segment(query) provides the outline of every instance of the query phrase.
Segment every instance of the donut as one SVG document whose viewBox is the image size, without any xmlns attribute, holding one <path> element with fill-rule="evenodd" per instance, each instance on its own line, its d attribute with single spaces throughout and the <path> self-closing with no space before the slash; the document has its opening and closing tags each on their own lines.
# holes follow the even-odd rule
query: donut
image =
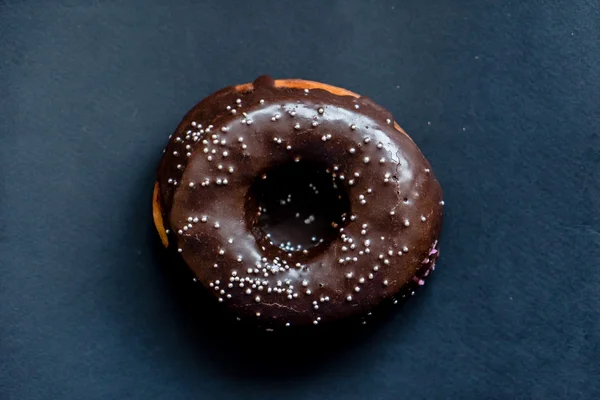
<svg viewBox="0 0 600 400">
<path fill-rule="evenodd" d="M 189 111 L 169 139 L 158 168 L 153 197 L 153 219 L 162 243 L 187 265 L 197 282 L 238 319 L 269 329 L 318 325 L 353 317 L 361 318 L 383 303 L 396 303 L 415 293 L 434 269 L 439 254 L 438 243 L 442 227 L 443 204 L 441 187 L 429 164 L 417 146 L 395 121 L 390 113 L 369 99 L 344 89 L 316 82 L 294 79 L 276 80 L 263 75 L 251 83 L 224 88 L 204 99 Z"/>
</svg>

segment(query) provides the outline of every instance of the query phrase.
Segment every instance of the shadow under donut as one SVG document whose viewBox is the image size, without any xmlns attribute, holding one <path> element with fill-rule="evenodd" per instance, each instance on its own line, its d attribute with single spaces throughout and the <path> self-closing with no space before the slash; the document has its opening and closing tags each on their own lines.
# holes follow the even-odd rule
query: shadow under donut
<svg viewBox="0 0 600 400">
<path fill-rule="evenodd" d="M 163 277 L 168 291 L 167 296 L 171 296 L 178 310 L 178 318 L 181 322 L 180 326 L 186 343 L 193 343 L 192 351 L 204 359 L 208 359 L 222 373 L 241 379 L 263 380 L 284 379 L 290 376 L 296 378 L 313 374 L 333 363 L 343 362 L 346 357 L 355 356 L 362 351 L 368 351 L 369 342 L 375 340 L 389 322 L 405 310 L 400 303 L 393 308 L 389 303 L 376 308 L 368 319 L 359 318 L 317 326 L 283 328 L 273 331 L 266 331 L 249 324 L 239 322 L 198 283 L 194 281 L 192 274 L 176 255 L 163 248 L 157 235 L 153 232 L 152 246 L 158 263 L 164 268 L 159 272 Z"/>
</svg>

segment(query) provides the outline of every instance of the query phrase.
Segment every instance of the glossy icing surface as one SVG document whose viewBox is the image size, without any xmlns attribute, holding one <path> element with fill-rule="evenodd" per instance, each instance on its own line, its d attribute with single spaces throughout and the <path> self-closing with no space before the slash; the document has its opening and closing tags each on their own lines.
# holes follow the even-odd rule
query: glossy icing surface
<svg viewBox="0 0 600 400">
<path fill-rule="evenodd" d="M 159 198 L 168 239 L 201 283 L 240 318 L 251 318 L 267 326 L 317 324 L 367 312 L 386 299 L 404 297 L 422 283 L 434 266 L 442 220 L 442 191 L 425 158 L 407 135 L 395 128 L 392 115 L 365 97 L 339 96 L 322 89 L 278 88 L 269 77 L 261 77 L 241 92 L 235 87 L 226 88 L 208 97 L 190 111 L 170 139 L 158 171 Z M 279 235 L 298 232 L 289 243 L 277 241 L 271 235 L 270 215 L 281 219 L 284 229 Z M 292 223 L 286 216 L 288 207 L 300 220 Z M 314 245 L 301 238 L 305 234 L 310 235 Z"/>
</svg>

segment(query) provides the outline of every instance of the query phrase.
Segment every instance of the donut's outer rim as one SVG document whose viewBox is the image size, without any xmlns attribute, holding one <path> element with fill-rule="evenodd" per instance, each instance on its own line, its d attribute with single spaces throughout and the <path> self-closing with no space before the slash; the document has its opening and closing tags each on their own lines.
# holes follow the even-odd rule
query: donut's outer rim
<svg viewBox="0 0 600 400">
<path fill-rule="evenodd" d="M 278 88 L 305 89 L 318 89 L 325 90 L 337 96 L 351 96 L 359 99 L 361 96 L 353 92 L 346 89 L 318 82 L 300 79 L 280 79 L 274 81 L 275 87 Z M 153 205 L 152 209 L 154 224 L 163 245 L 166 249 L 169 245 L 168 236 L 164 224 L 162 210 L 162 206 L 158 181 L 156 181 L 154 186 L 152 203 Z M 247 83 L 234 86 L 235 92 L 241 92 L 248 91 L 253 89 L 253 83 Z M 394 126 L 396 130 L 410 138 L 410 136 L 394 121 Z"/>
</svg>

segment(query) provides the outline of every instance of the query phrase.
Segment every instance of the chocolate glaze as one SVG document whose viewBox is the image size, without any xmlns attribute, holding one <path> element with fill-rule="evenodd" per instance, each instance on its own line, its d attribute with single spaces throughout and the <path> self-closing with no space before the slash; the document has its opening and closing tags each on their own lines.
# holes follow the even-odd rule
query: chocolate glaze
<svg viewBox="0 0 600 400">
<path fill-rule="evenodd" d="M 442 191 L 427 161 L 409 137 L 395 128 L 391 114 L 365 97 L 339 96 L 322 89 L 277 88 L 270 77 L 259 77 L 244 93 L 233 87 L 222 89 L 202 101 L 188 112 L 169 141 L 157 173 L 160 205 L 170 247 L 176 249 L 200 282 L 238 317 L 267 327 L 317 324 L 367 313 L 382 301 L 405 298 L 421 285 L 434 267 L 438 254 L 437 243 L 442 225 Z M 305 165 L 321 165 L 336 186 L 342 185 L 349 202 L 349 211 L 336 226 L 339 234 L 323 245 L 300 251 L 288 251 L 276 245 L 259 229 L 258 200 L 251 190 L 256 181 L 278 168 L 295 162 Z"/>
</svg>

